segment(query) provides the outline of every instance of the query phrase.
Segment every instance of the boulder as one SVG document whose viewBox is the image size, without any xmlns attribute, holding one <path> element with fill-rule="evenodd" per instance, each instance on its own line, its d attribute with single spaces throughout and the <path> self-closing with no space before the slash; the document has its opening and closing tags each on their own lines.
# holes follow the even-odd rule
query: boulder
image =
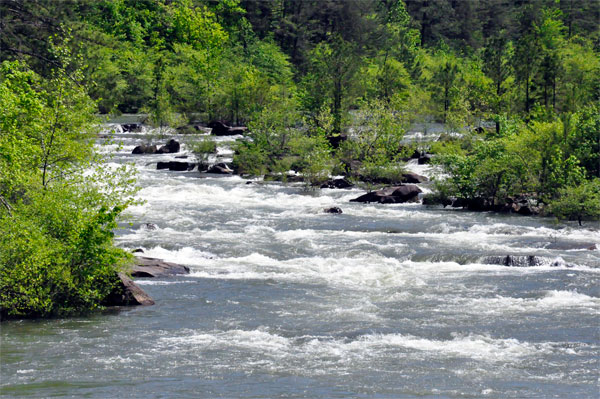
<svg viewBox="0 0 600 399">
<path fill-rule="evenodd" d="M 142 128 L 142 124 L 138 122 L 134 123 L 131 123 L 121 124 L 122 131 L 125 132 L 141 132 Z"/>
<path fill-rule="evenodd" d="M 189 274 L 190 270 L 187 266 L 177 264 L 163 261 L 160 259 L 145 257 L 138 257 L 131 271 L 131 276 L 136 277 L 161 277 L 185 274 Z"/>
<path fill-rule="evenodd" d="M 224 136 L 229 134 L 229 132 L 230 126 L 221 121 L 211 121 L 207 126 L 212 129 L 211 130 L 211 134 L 218 136 Z"/>
<path fill-rule="evenodd" d="M 180 143 L 173 139 L 170 139 L 166 144 L 158 149 L 157 153 L 161 154 L 168 153 L 176 153 L 180 151 Z"/>
<path fill-rule="evenodd" d="M 332 208 L 328 208 L 324 209 L 324 213 L 335 214 L 341 214 L 344 212 L 338 207 L 330 207 Z"/>
<path fill-rule="evenodd" d="M 194 169 L 195 165 L 195 163 L 191 163 L 179 161 L 171 161 L 167 162 L 158 162 L 157 164 L 157 168 L 158 170 L 163 169 L 168 169 L 172 171 L 189 171 Z"/>
<path fill-rule="evenodd" d="M 158 228 L 159 227 L 155 224 L 153 223 L 145 223 L 140 226 L 147 230 L 157 230 Z"/>
<path fill-rule="evenodd" d="M 221 121 L 213 121 L 208 124 L 209 129 L 211 127 L 211 135 L 222 136 L 242 135 L 246 132 L 247 128 L 242 126 L 232 127 Z"/>
<path fill-rule="evenodd" d="M 117 273 L 115 280 L 115 285 L 111 293 L 103 300 L 102 305 L 105 306 L 135 306 L 139 305 L 146 306 L 152 305 L 155 303 L 150 296 L 146 293 L 137 285 L 133 281 L 133 280 L 123 273 Z"/>
<path fill-rule="evenodd" d="M 483 263 L 490 264 L 494 264 L 506 266 L 525 267 L 538 266 L 547 263 L 544 259 L 536 256 L 520 256 L 508 255 L 506 256 L 496 256 L 486 257 Z"/>
<path fill-rule="evenodd" d="M 483 258 L 482 263 L 489 264 L 494 264 L 515 267 L 528 267 L 543 266 L 562 267 L 560 266 L 572 267 L 573 265 L 567 263 L 560 257 L 554 259 L 550 258 L 530 255 L 509 255 L 505 256 L 492 256 Z"/>
<path fill-rule="evenodd" d="M 338 179 L 333 179 L 329 180 L 321 185 L 320 188 L 341 189 L 350 188 L 354 186 L 355 185 L 351 183 L 347 180 L 342 178 Z"/>
<path fill-rule="evenodd" d="M 133 149 L 132 154 L 155 154 L 157 151 L 157 146 L 155 145 L 146 145 L 142 144 L 142 145 L 137 146 Z"/>
<path fill-rule="evenodd" d="M 209 169 L 208 167 L 207 173 L 220 174 L 232 174 L 233 170 L 229 168 L 228 164 L 223 163 L 219 163 L 214 165 L 212 165 Z"/>
<path fill-rule="evenodd" d="M 366 203 L 375 202 L 384 204 L 389 203 L 393 203 L 418 202 L 418 194 L 423 191 L 415 185 L 403 185 L 401 186 L 394 186 L 385 188 L 381 190 L 373 191 L 365 194 L 357 198 L 350 200 L 352 202 L 361 202 Z"/>
<path fill-rule="evenodd" d="M 405 183 L 411 183 L 415 184 L 420 183 L 427 182 L 429 179 L 425 176 L 410 172 L 402 174 L 402 182 Z"/>
<path fill-rule="evenodd" d="M 433 156 L 432 154 L 426 154 L 428 153 L 421 155 L 418 159 L 418 164 L 420 165 L 424 164 L 428 164 L 430 163 Z"/>
</svg>

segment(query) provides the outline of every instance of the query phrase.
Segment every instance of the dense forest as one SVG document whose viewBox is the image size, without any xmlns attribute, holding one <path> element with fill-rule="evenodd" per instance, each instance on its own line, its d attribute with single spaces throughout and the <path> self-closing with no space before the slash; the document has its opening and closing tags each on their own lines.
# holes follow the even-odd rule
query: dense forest
<svg viewBox="0 0 600 399">
<path fill-rule="evenodd" d="M 597 219 L 600 215 L 600 2 L 592 0 L 127 0 L 0 0 L 0 202 L 1 314 L 47 316 L 95 309 L 111 289 L 111 268 L 128 256 L 112 246 L 112 230 L 121 211 L 135 198 L 128 170 L 108 171 L 102 167 L 90 178 L 89 167 L 102 164 L 93 150 L 98 115 L 145 113 L 151 125 L 186 130 L 192 124 L 218 120 L 249 127 L 249 140 L 238 143 L 233 165 L 239 174 L 264 175 L 296 170 L 311 184 L 322 183 L 334 174 L 372 185 L 400 183 L 404 162 L 413 152 L 428 152 L 444 177 L 435 182 L 436 189 L 426 202 L 444 204 L 456 201 L 473 210 L 502 210 L 518 197 L 525 197 L 537 212 L 575 220 Z M 436 142 L 403 143 L 403 136 L 412 123 L 442 122 L 448 129 Z"/>
</svg>

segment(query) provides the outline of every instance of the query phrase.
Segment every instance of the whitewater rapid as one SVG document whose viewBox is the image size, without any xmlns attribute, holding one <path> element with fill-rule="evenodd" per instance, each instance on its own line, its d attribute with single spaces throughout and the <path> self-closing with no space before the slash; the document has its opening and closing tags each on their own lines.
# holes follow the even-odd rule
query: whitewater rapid
<svg viewBox="0 0 600 399">
<path fill-rule="evenodd" d="M 185 142 L 190 136 L 175 136 L 184 143 L 182 154 L 132 156 L 131 149 L 148 139 L 144 134 L 117 133 L 119 144 L 103 150 L 114 155 L 113 164 L 131 163 L 138 171 L 141 204 L 129 209 L 115 240 L 120 247 L 189 266 L 191 274 L 168 279 L 137 279 L 138 284 L 156 300 L 156 306 L 125 310 L 83 319 L 3 324 L 2 394 L 6 397 L 220 397 L 284 397 L 288 398 L 383 397 L 598 398 L 600 295 L 599 289 L 600 249 L 587 249 L 595 243 L 600 248 L 600 225 L 588 222 L 582 227 L 545 218 L 470 212 L 411 204 L 389 205 L 349 203 L 363 190 L 308 189 L 301 184 L 266 183 L 258 179 L 156 170 L 156 163 L 188 155 Z M 530 267 L 505 266 L 491 259 L 508 256 L 539 257 L 539 263 Z M 219 139 L 220 157 L 232 156 L 226 140 Z M 337 206 L 344 211 L 341 215 L 324 214 L 323 209 Z M 421 173 L 430 173 L 430 167 L 418 166 Z"/>
</svg>

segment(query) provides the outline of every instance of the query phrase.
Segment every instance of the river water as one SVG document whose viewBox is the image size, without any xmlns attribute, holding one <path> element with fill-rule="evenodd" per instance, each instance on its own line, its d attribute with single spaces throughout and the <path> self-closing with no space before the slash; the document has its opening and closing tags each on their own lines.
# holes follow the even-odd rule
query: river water
<svg viewBox="0 0 600 399">
<path fill-rule="evenodd" d="M 117 244 L 128 249 L 143 248 L 146 255 L 190 266 L 192 274 L 168 279 L 137 279 L 138 284 L 156 300 L 155 306 L 114 310 L 84 318 L 37 321 L 9 321 L 1 324 L 1 398 L 217 398 L 595 398 L 599 397 L 600 321 L 600 251 L 585 249 L 600 240 L 600 225 L 588 222 L 582 229 L 574 224 L 556 224 L 550 219 L 428 208 L 418 204 L 385 205 L 350 203 L 362 190 L 307 190 L 301 185 L 266 184 L 237 177 L 201 176 L 197 171 L 183 172 L 156 170 L 156 161 L 174 159 L 174 155 L 131 156 L 132 147 L 145 141 L 143 135 L 119 133 L 123 148 L 112 147 L 115 164 L 134 162 L 139 172 L 140 196 L 146 203 L 129 209 L 130 220 L 118 234 Z M 538 255 L 540 264 L 530 267 L 502 266 L 493 257 Z M 342 215 L 323 214 L 324 207 L 342 207 Z M 156 230 L 148 229 L 145 223 L 156 224 Z"/>
</svg>

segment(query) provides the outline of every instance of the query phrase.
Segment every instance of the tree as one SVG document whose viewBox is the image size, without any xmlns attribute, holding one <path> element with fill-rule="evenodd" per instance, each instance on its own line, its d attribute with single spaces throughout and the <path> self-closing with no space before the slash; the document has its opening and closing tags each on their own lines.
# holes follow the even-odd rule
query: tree
<svg viewBox="0 0 600 399">
<path fill-rule="evenodd" d="M 537 35 L 533 32 L 529 32 L 516 42 L 515 50 L 513 58 L 513 66 L 515 73 L 516 81 L 521 84 L 524 90 L 525 97 L 524 100 L 524 110 L 526 114 L 528 114 L 532 105 L 530 92 L 531 90 L 531 81 L 539 66 L 539 54 L 541 50 L 540 44 Z"/>
<path fill-rule="evenodd" d="M 512 70 L 510 61 L 513 54 L 512 44 L 506 37 L 506 32 L 500 32 L 497 36 L 492 37 L 488 39 L 483 55 L 484 64 L 483 65 L 483 70 L 492 81 L 494 89 L 494 94 L 491 103 L 492 113 L 499 115 L 508 108 L 508 102 L 507 95 L 508 90 L 506 86 L 511 76 Z M 500 134 L 500 123 L 496 117 L 496 135 Z"/>
<path fill-rule="evenodd" d="M 577 220 L 579 225 L 582 226 L 582 220 L 588 219 L 595 220 L 600 219 L 600 179 L 594 178 L 575 187 L 566 188 L 561 190 L 558 198 L 550 204 L 550 212 L 561 219 Z"/>
<path fill-rule="evenodd" d="M 130 175 L 123 169 L 113 172 L 100 165 L 91 150 L 94 136 L 94 106 L 79 83 L 80 71 L 66 73 L 70 55 L 64 47 L 56 47 L 57 62 L 64 66 L 55 70 L 53 78 L 43 79 L 19 62 L 3 62 L 0 68 L 0 106 L 4 111 L 0 117 L 0 249 L 0 317 L 43 317 L 82 313 L 98 308 L 114 286 L 116 279 L 116 268 L 128 258 L 126 253 L 112 245 L 113 231 L 117 226 L 116 219 L 127 204 L 132 202 L 134 191 Z"/>
<path fill-rule="evenodd" d="M 459 91 L 459 81 L 461 72 L 459 66 L 459 61 L 450 51 L 440 50 L 432 55 L 427 61 L 425 77 L 431 95 L 436 105 L 436 113 L 442 122 L 446 123 L 450 111 L 459 99 L 458 95 Z"/>
<path fill-rule="evenodd" d="M 349 97 L 356 72 L 361 64 L 361 60 L 357 53 L 356 44 L 346 41 L 339 35 L 333 35 L 328 42 L 319 43 L 311 52 L 309 73 L 305 77 L 303 84 L 305 92 L 303 101 L 308 111 L 314 112 L 320 109 L 325 105 L 330 107 L 333 117 L 333 134 L 340 134 L 342 130 L 342 124 L 349 101 Z"/>
</svg>

